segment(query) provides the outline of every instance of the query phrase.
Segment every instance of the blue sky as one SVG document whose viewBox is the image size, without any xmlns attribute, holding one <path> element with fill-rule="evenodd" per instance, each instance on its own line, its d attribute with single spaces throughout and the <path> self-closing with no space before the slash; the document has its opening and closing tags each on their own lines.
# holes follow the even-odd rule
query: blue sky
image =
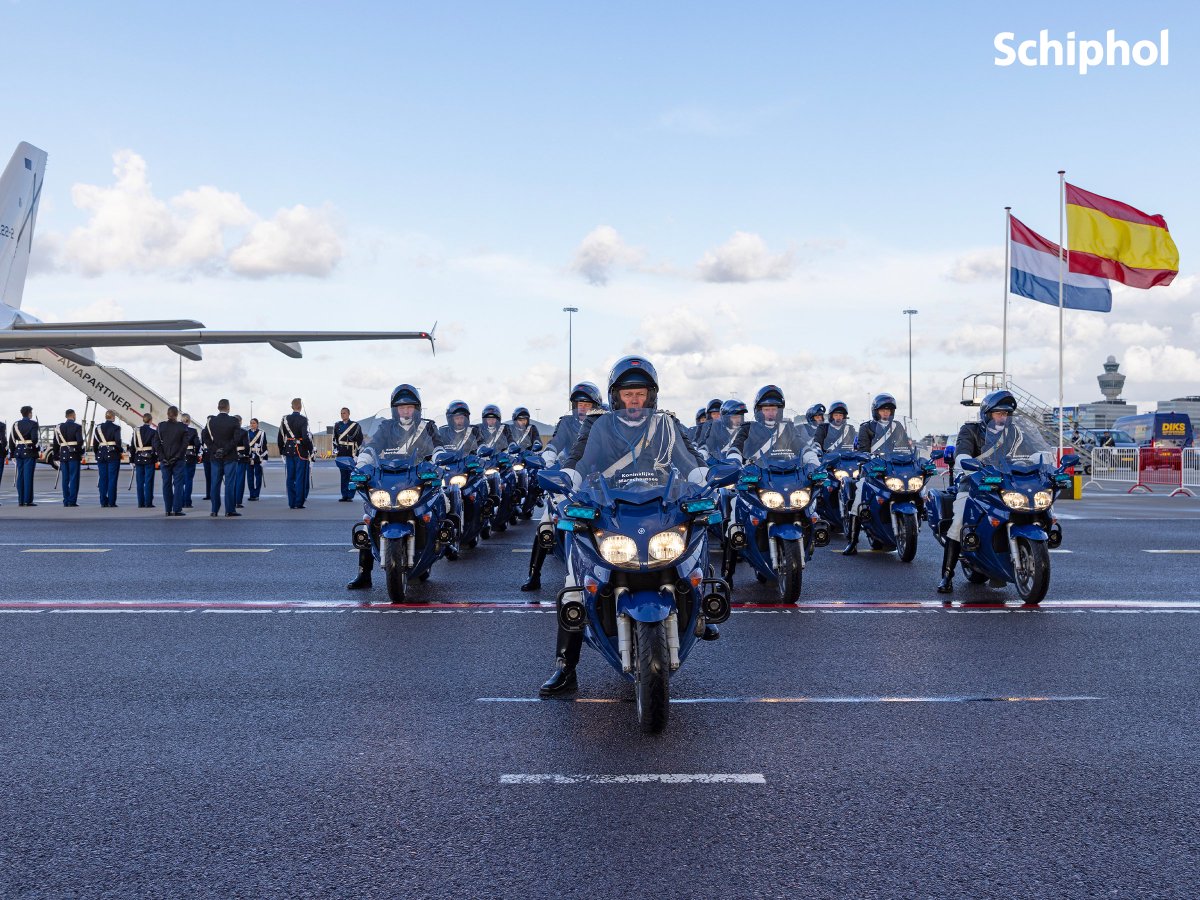
<svg viewBox="0 0 1200 900">
<path fill-rule="evenodd" d="M 782 384 L 793 407 L 845 398 L 856 415 L 877 390 L 908 396 L 903 307 L 916 307 L 915 408 L 923 432 L 956 426 L 961 377 L 998 366 L 1003 206 L 1054 239 L 1057 169 L 1082 186 L 1167 216 L 1184 261 L 1173 288 L 1117 294 L 1113 316 L 1072 315 L 1068 402 L 1099 398 L 1094 378 L 1107 354 L 1129 359 L 1127 397 L 1141 402 L 1200 391 L 1200 310 L 1190 248 L 1199 229 L 1196 179 L 1197 18 L 1192 4 L 869 4 L 833 10 L 804 4 L 204 4 L 0 3 L 0 32 L 22 38 L 6 49 L 7 69 L 26 81 L 5 99 L 2 137 L 33 142 L 51 154 L 38 234 L 43 266 L 26 289 L 26 306 L 44 317 L 194 315 L 213 327 L 428 327 L 436 319 L 446 338 L 435 360 L 416 344 L 307 349 L 303 363 L 264 350 L 207 350 L 204 363 L 186 364 L 185 391 L 202 410 L 225 392 L 270 409 L 303 392 L 315 420 L 331 421 L 337 405 L 377 408 L 395 381 L 419 381 L 437 418 L 451 398 L 542 408 L 548 419 L 566 385 L 564 305 L 576 305 L 575 373 L 601 380 L 610 361 L 635 347 L 663 365 L 665 403 L 686 414 L 715 394 L 750 395 L 767 380 Z M 1074 70 L 995 67 L 992 39 L 999 30 L 1035 38 L 1039 29 L 1102 38 L 1108 27 L 1132 42 L 1171 29 L 1169 67 Z M 1052 400 L 1057 312 L 1018 300 L 1012 307 L 1015 380 Z M 232 252 L 250 228 L 269 222 L 323 246 L 318 264 L 259 254 L 251 264 Z M 167 349 L 103 353 L 172 397 L 176 359 Z M 0 388 L 57 407 L 76 400 L 52 375 L 0 371 Z M 196 217 L 218 216 L 224 248 L 160 250 Z M 145 181 L 115 190 L 114 155 L 127 150 L 143 163 Z M 100 188 L 106 217 L 80 205 L 76 184 Z M 171 237 L 137 225 L 154 202 Z M 205 185 L 214 190 L 193 202 L 173 202 Z"/>
</svg>

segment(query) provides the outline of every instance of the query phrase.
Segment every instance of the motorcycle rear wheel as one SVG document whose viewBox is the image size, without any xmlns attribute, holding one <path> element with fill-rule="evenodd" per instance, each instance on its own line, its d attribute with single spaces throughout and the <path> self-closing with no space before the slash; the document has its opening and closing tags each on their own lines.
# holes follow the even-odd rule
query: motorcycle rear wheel
<svg viewBox="0 0 1200 900">
<path fill-rule="evenodd" d="M 899 528 L 896 535 L 896 553 L 901 562 L 911 562 L 916 557 L 918 537 L 918 529 L 916 517 L 904 514 L 898 516 Z"/>
<path fill-rule="evenodd" d="M 779 549 L 778 556 L 779 567 L 776 576 L 776 580 L 781 602 L 786 603 L 796 603 L 800 597 L 803 581 L 803 570 L 801 560 L 802 549 L 799 541 L 781 540 L 778 545 Z"/>
<path fill-rule="evenodd" d="M 1017 537 L 1018 564 L 1015 569 L 1017 591 L 1022 601 L 1027 605 L 1035 605 L 1041 602 L 1048 590 L 1050 578 L 1050 562 L 1048 549 L 1044 541 L 1033 541 L 1023 537 Z"/>
<path fill-rule="evenodd" d="M 662 732 L 667 725 L 669 710 L 669 655 L 664 622 L 650 623 L 636 622 L 635 641 L 636 678 L 635 687 L 637 715 L 642 733 L 655 734 Z"/>
</svg>

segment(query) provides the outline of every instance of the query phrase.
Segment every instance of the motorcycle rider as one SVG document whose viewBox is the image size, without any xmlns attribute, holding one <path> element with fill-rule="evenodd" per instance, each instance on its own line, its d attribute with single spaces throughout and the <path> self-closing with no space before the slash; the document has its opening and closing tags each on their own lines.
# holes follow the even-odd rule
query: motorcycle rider
<svg viewBox="0 0 1200 900">
<path fill-rule="evenodd" d="M 692 483 L 704 485 L 708 470 L 688 439 L 683 427 L 671 413 L 655 409 L 659 391 L 656 371 L 648 361 L 638 356 L 627 356 L 617 361 L 610 373 L 608 394 L 611 412 L 589 415 L 578 440 L 563 463 L 562 471 L 569 475 L 576 489 L 582 484 L 584 476 L 603 472 L 606 477 L 633 477 L 674 467 Z M 578 686 L 576 670 L 583 639 L 582 633 L 563 631 L 560 626 L 557 637 L 555 671 L 539 690 L 541 697 L 573 692 Z M 577 580 L 568 558 L 566 586 L 574 586 Z M 705 639 L 714 640 L 720 636 L 716 626 L 706 626 Z"/>
<path fill-rule="evenodd" d="M 536 441 L 540 442 L 541 438 L 537 426 L 531 423 L 530 413 L 528 408 L 521 406 L 514 410 L 510 427 L 514 442 L 516 442 L 521 450 L 527 450 L 532 448 L 532 444 Z"/>
<path fill-rule="evenodd" d="M 719 421 L 721 414 L 722 400 L 718 398 L 713 398 L 709 402 L 706 408 L 706 416 L 704 421 L 699 424 L 695 430 L 694 435 L 692 439 L 694 444 L 698 447 L 702 445 L 705 439 L 707 431 L 711 423 Z"/>
<path fill-rule="evenodd" d="M 481 419 L 482 423 L 478 428 L 480 436 L 480 446 L 489 447 L 496 451 L 506 450 L 513 441 L 512 431 L 507 424 L 502 424 L 500 409 L 496 404 L 489 404 L 483 408 Z"/>
<path fill-rule="evenodd" d="M 446 409 L 447 424 L 438 429 L 444 447 L 459 454 L 472 454 L 480 443 L 479 427 L 470 424 L 470 411 L 468 403 L 461 400 L 453 400 Z"/>
<path fill-rule="evenodd" d="M 707 419 L 707 410 L 704 406 L 696 411 L 695 423 L 693 427 L 687 429 L 690 438 L 695 442 L 696 438 L 701 426 Z"/>
<path fill-rule="evenodd" d="M 421 417 L 421 399 L 419 391 L 412 384 L 399 384 L 392 392 L 390 400 L 391 417 L 380 422 L 370 437 L 362 446 L 355 462 L 354 474 L 365 474 L 371 478 L 380 459 L 408 457 L 419 460 L 431 456 L 435 449 L 445 446 L 435 422 Z M 371 576 L 374 560 L 371 547 L 359 549 L 358 575 L 346 585 L 348 590 L 369 589 L 372 584 Z"/>
<path fill-rule="evenodd" d="M 881 393 L 874 398 L 872 405 L 872 420 L 861 423 L 856 442 L 858 451 L 873 454 L 888 452 L 895 447 L 911 447 L 912 443 L 903 425 L 895 420 L 897 405 L 895 398 L 888 393 Z M 854 498 L 850 518 L 847 547 L 842 551 L 844 556 L 856 555 L 861 526 L 861 518 L 864 499 L 864 483 L 867 477 L 865 464 L 854 486 Z"/>
<path fill-rule="evenodd" d="M 964 459 L 973 459 L 988 465 L 992 460 L 1021 456 L 1022 433 L 1015 421 L 1018 401 L 1009 390 L 998 390 L 988 394 L 981 403 L 978 422 L 963 423 L 955 442 L 955 464 L 960 466 Z M 953 576 L 961 553 L 961 535 L 969 489 L 964 479 L 970 474 L 960 469 L 961 477 L 953 504 L 953 517 L 946 536 L 941 574 L 937 589 L 938 593 L 947 594 L 953 592 Z M 1044 463 L 1054 461 L 1050 454 L 1038 453 L 1038 461 Z"/>
<path fill-rule="evenodd" d="M 845 450 L 853 450 L 855 441 L 856 431 L 848 419 L 848 407 L 843 401 L 834 401 L 828 409 L 829 420 L 818 426 L 813 436 L 812 445 L 820 457 L 832 451 Z"/>
<path fill-rule="evenodd" d="M 772 454 L 790 453 L 795 456 L 802 456 L 805 463 L 814 465 L 818 464 L 818 459 L 795 425 L 784 418 L 785 399 L 782 390 L 777 386 L 772 384 L 761 387 L 756 394 L 754 405 L 754 422 L 743 424 L 733 438 L 731 448 L 746 463 L 760 462 Z"/>
<path fill-rule="evenodd" d="M 706 430 L 703 441 L 697 448 L 705 460 L 719 461 L 727 459 L 740 465 L 742 461 L 741 451 L 732 446 L 745 422 L 747 408 L 744 402 L 736 399 L 729 399 L 722 404 L 719 419 L 710 421 Z"/>
<path fill-rule="evenodd" d="M 826 407 L 822 404 L 818 403 L 809 407 L 805 414 L 805 421 L 799 425 L 801 436 L 807 441 L 811 441 L 815 435 L 818 427 L 825 423 Z"/>
<path fill-rule="evenodd" d="M 569 398 L 572 412 L 560 418 L 552 436 L 542 453 L 542 458 L 548 467 L 554 467 L 560 457 L 569 454 L 580 434 L 584 421 L 591 412 L 601 407 L 603 401 L 598 387 L 592 382 L 580 382 L 572 388 Z M 549 549 L 543 544 L 548 530 L 550 538 L 549 543 L 553 544 L 553 525 L 551 521 L 551 499 L 547 497 L 544 503 L 544 511 L 534 536 L 529 567 L 529 576 L 519 589 L 524 592 L 540 590 L 540 572 Z"/>
</svg>

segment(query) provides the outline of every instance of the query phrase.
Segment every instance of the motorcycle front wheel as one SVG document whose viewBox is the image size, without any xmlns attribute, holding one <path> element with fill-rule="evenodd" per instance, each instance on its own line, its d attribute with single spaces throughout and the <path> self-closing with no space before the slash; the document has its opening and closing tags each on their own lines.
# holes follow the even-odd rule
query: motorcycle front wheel
<svg viewBox="0 0 1200 900">
<path fill-rule="evenodd" d="M 1050 562 L 1048 549 L 1044 541 L 1033 541 L 1019 536 L 1016 540 L 1018 555 L 1018 563 L 1015 569 L 1017 591 L 1022 601 L 1027 605 L 1035 605 L 1041 602 L 1048 590 L 1050 578 Z"/>
<path fill-rule="evenodd" d="M 394 565 L 389 569 L 385 570 L 387 591 L 390 602 L 394 604 L 405 603 L 407 591 L 407 573 L 402 565 Z"/>
<path fill-rule="evenodd" d="M 896 550 L 898 558 L 903 562 L 910 562 L 915 558 L 917 550 L 917 544 L 918 524 L 915 516 L 904 514 L 898 516 L 898 529 L 896 535 Z"/>
<path fill-rule="evenodd" d="M 786 603 L 795 603 L 800 597 L 803 580 L 803 571 L 801 557 L 803 551 L 799 541 L 787 540 L 779 540 L 778 545 L 778 569 L 776 575 L 776 580 L 781 602 Z"/>
<path fill-rule="evenodd" d="M 667 724 L 669 709 L 669 655 L 664 622 L 650 623 L 636 622 L 635 642 L 636 670 L 635 692 L 638 722 L 643 733 L 655 734 L 663 731 Z"/>
</svg>

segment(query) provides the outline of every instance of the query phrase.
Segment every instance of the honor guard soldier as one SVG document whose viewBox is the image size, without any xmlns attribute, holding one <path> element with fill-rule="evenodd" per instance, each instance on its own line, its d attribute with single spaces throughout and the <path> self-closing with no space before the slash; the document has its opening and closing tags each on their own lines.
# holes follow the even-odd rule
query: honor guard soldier
<svg viewBox="0 0 1200 900">
<path fill-rule="evenodd" d="M 188 430 L 188 441 L 184 451 L 184 468 L 185 474 L 183 508 L 192 508 L 192 493 L 196 468 L 202 450 L 198 429 L 192 424 L 190 415 L 185 413 L 181 415 L 181 420 Z"/>
<path fill-rule="evenodd" d="M 129 446 L 130 455 L 135 467 L 135 474 L 137 489 L 138 508 L 153 508 L 156 455 L 154 449 L 156 430 L 153 425 L 151 415 L 147 412 L 143 417 L 143 424 L 134 430 L 133 439 Z"/>
<path fill-rule="evenodd" d="M 121 464 L 122 447 L 120 426 L 115 422 L 115 413 L 109 409 L 105 414 L 105 421 L 96 426 L 93 433 L 92 448 L 97 463 L 100 504 L 101 508 L 116 508 L 119 473 Z"/>
<path fill-rule="evenodd" d="M 286 471 L 286 483 L 289 508 L 296 509 L 304 508 L 309 486 L 310 462 L 313 445 L 309 431 L 307 418 L 301 413 L 302 403 L 301 398 L 296 398 L 291 401 L 292 412 L 285 416 L 281 422 L 278 438 L 278 450 L 285 457 Z"/>
<path fill-rule="evenodd" d="M 249 459 L 247 473 L 249 496 L 249 501 L 258 501 L 262 490 L 264 473 L 263 464 L 268 457 L 266 438 L 265 432 L 261 430 L 259 420 L 251 417 L 248 438 Z"/>
<path fill-rule="evenodd" d="M 38 437 L 40 424 L 32 417 L 32 407 L 25 406 L 20 409 L 22 418 L 13 424 L 10 436 L 10 449 L 15 460 L 18 498 L 18 506 L 34 506 L 34 476 L 39 452 Z"/>
<path fill-rule="evenodd" d="M 57 459 L 62 486 L 63 503 L 65 507 L 78 507 L 79 478 L 84 448 L 84 434 L 82 426 L 76 421 L 76 415 L 74 409 L 66 409 L 65 414 L 65 421 L 55 427 L 52 448 L 52 456 Z"/>
<path fill-rule="evenodd" d="M 243 508 L 246 484 L 250 462 L 250 441 L 248 429 L 242 427 L 242 416 L 234 415 L 239 427 L 236 455 L 237 464 L 236 473 L 236 508 Z"/>
<path fill-rule="evenodd" d="M 0 483 L 2 483 L 4 468 L 6 464 L 8 455 L 7 427 L 4 422 L 0 421 Z"/>
<path fill-rule="evenodd" d="M 170 406 L 167 411 L 167 421 L 160 424 L 154 439 L 154 448 L 161 467 L 163 493 L 166 516 L 183 516 L 182 508 L 185 495 L 186 476 L 185 465 L 185 453 L 190 440 L 190 429 L 178 419 L 179 412 L 177 406 Z"/>
<path fill-rule="evenodd" d="M 363 442 L 363 434 L 360 425 L 351 419 L 349 409 L 344 407 L 340 411 L 340 421 L 334 424 L 333 436 L 336 458 L 356 458 Z M 350 502 L 354 500 L 355 492 L 350 485 L 351 469 L 339 466 L 340 482 L 340 502 Z"/>
<path fill-rule="evenodd" d="M 240 428 L 236 419 L 229 414 L 229 400 L 221 399 L 218 404 L 218 414 L 209 417 L 201 435 L 212 476 L 209 488 L 211 507 L 210 516 L 217 517 L 221 507 L 223 482 L 226 517 L 236 517 L 242 515 L 236 511 L 236 457 Z"/>
</svg>

